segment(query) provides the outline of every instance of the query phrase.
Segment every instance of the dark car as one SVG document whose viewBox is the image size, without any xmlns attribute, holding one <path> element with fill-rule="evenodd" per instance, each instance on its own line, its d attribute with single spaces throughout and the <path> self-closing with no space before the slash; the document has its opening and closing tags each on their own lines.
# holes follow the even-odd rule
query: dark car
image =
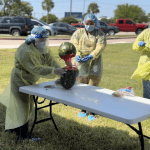
<svg viewBox="0 0 150 150">
<path fill-rule="evenodd" d="M 49 25 L 55 27 L 56 30 L 57 28 L 58 34 L 62 34 L 71 35 L 78 29 L 74 27 L 73 27 L 69 24 L 62 22 L 54 22 L 56 23 L 52 23 Z"/>
<path fill-rule="evenodd" d="M 108 24 L 107 23 L 103 21 L 99 21 L 100 25 L 100 30 L 104 32 L 106 35 L 108 33 L 110 35 L 114 35 L 114 34 L 119 32 L 119 28 L 114 26 L 108 26 Z M 78 28 L 84 28 L 85 27 L 83 23 L 72 23 L 71 26 Z"/>
<path fill-rule="evenodd" d="M 108 32 L 109 35 L 113 35 L 119 32 L 119 28 L 114 26 L 109 26 L 106 22 L 102 21 L 99 21 L 100 25 L 100 30 L 104 32 L 106 35 Z"/>
<path fill-rule="evenodd" d="M 19 35 L 17 36 L 23 35 L 27 35 L 31 33 L 31 31 L 33 28 L 34 27 L 31 22 L 31 19 L 26 17 L 16 16 L 2 16 L 4 17 L 0 17 L 0 33 L 5 34 L 10 34 L 14 36 L 15 35 Z"/>
</svg>

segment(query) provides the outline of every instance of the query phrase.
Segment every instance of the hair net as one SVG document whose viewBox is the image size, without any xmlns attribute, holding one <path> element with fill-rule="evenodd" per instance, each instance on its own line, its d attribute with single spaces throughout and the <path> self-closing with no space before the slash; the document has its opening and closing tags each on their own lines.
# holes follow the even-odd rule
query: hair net
<svg viewBox="0 0 150 150">
<path fill-rule="evenodd" d="M 43 26 L 39 26 L 34 28 L 31 30 L 31 35 L 34 34 L 38 35 L 39 36 L 35 38 L 39 38 L 47 36 L 48 34 L 47 30 L 42 27 Z"/>
<path fill-rule="evenodd" d="M 98 29 L 100 28 L 100 25 L 98 20 L 96 16 L 95 15 L 90 13 L 91 14 L 87 14 L 84 18 L 83 23 L 85 24 L 86 21 L 89 20 L 93 21 L 96 25 L 95 28 Z"/>
<path fill-rule="evenodd" d="M 35 43 L 35 38 L 47 38 L 48 37 L 48 33 L 46 29 L 45 29 L 41 26 L 37 26 L 39 27 L 36 27 L 31 30 L 31 34 L 25 41 L 26 45 L 27 44 Z"/>
</svg>

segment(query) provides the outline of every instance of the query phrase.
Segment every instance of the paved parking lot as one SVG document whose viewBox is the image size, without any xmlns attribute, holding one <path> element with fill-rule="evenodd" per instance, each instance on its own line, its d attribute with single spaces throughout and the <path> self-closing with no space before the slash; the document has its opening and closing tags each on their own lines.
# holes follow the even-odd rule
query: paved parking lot
<svg viewBox="0 0 150 150">
<path fill-rule="evenodd" d="M 0 49 L 9 48 L 18 48 L 23 42 L 24 44 L 24 40 L 0 40 Z M 122 43 L 132 43 L 134 42 L 136 38 L 130 38 L 128 39 L 117 39 L 107 40 L 107 44 L 111 44 Z M 49 40 L 49 46 L 58 46 L 62 43 L 64 42 L 68 42 L 71 40 L 63 40 L 59 39 L 61 40 Z M 135 35 L 135 33 L 133 32 L 120 32 L 115 35 Z M 10 36 L 9 34 L 8 36 Z"/>
<path fill-rule="evenodd" d="M 0 49 L 7 48 L 18 48 L 23 42 L 24 44 L 24 40 L 0 40 Z M 117 39 L 107 40 L 107 44 L 111 44 L 122 43 L 133 43 L 135 40 L 135 38 L 130 38 L 132 39 Z M 59 45 L 64 42 L 68 42 L 71 40 L 49 40 L 49 45 L 50 47 L 57 46 L 61 46 Z"/>
<path fill-rule="evenodd" d="M 135 32 L 120 32 L 115 35 L 136 35 Z"/>
</svg>

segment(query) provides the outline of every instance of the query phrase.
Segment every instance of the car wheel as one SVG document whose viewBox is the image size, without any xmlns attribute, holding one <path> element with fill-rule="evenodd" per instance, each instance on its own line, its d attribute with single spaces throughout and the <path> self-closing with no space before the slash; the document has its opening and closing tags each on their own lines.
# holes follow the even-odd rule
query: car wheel
<svg viewBox="0 0 150 150">
<path fill-rule="evenodd" d="M 51 31 L 47 30 L 47 31 L 49 34 L 50 37 L 51 35 Z"/>
<path fill-rule="evenodd" d="M 137 36 L 139 34 L 143 31 L 142 29 L 139 29 L 135 32 Z"/>
<path fill-rule="evenodd" d="M 18 29 L 14 29 L 13 31 L 12 29 L 12 36 L 20 36 L 21 35 L 19 30 Z"/>
<path fill-rule="evenodd" d="M 113 30 L 109 30 L 108 33 L 110 36 L 111 36 L 115 34 L 115 31 Z"/>
</svg>

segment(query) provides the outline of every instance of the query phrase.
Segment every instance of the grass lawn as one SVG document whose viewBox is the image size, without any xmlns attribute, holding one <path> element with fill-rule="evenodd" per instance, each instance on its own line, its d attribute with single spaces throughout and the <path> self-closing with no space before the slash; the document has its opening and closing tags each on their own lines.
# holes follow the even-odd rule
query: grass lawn
<svg viewBox="0 0 150 150">
<path fill-rule="evenodd" d="M 105 117 L 97 115 L 97 119 L 88 123 L 87 117 L 83 118 L 78 118 L 79 109 L 69 106 L 65 106 L 62 104 L 60 104 L 53 106 L 53 117 L 59 130 L 58 134 L 54 127 L 52 121 L 48 121 L 41 124 L 36 125 L 33 131 L 34 137 L 40 137 L 43 139 L 39 142 L 35 143 L 29 140 L 16 144 L 15 145 L 14 139 L 16 139 L 15 135 L 4 131 L 5 123 L 5 118 L 6 108 L 0 103 L 0 115 L 1 113 L 0 122 L 0 149 L 5 150 L 58 150 L 140 150 L 140 143 L 138 135 L 131 129 L 126 125 L 120 122 L 115 121 Z M 137 66 L 139 58 L 141 53 L 132 50 L 132 44 L 108 44 L 103 54 L 103 74 L 101 83 L 99 85 L 100 87 L 107 88 L 112 90 L 116 90 L 122 87 L 132 86 L 137 96 L 142 96 L 142 85 L 131 79 L 130 78 Z M 10 81 L 11 70 L 14 66 L 14 56 L 16 49 L 0 49 L 0 78 L 0 94 L 1 94 Z M 143 132 L 145 135 L 150 136 L 150 117 L 148 119 L 142 122 Z M 38 112 L 38 118 L 40 119 L 44 118 L 49 115 L 49 110 L 46 108 Z M 150 150 L 150 141 L 146 138 L 144 138 L 145 146 L 145 150 Z M 58 47 L 53 47 L 51 49 L 56 59 L 59 60 L 57 53 Z M 34 109 L 29 122 L 31 127 L 33 122 L 34 116 Z M 37 83 L 45 82 L 50 80 L 44 79 L 40 79 Z M 64 61 L 59 61 L 62 67 L 64 66 Z M 138 129 L 138 124 L 132 125 Z M 48 99 L 44 105 L 49 102 Z"/>
</svg>

